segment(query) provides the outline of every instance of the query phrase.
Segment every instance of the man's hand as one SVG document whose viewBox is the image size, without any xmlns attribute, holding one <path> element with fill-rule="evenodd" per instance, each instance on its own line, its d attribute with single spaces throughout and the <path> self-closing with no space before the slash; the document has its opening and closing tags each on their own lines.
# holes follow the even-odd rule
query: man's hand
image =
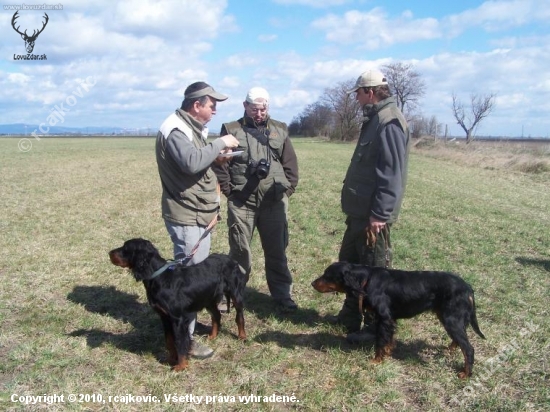
<svg viewBox="0 0 550 412">
<path fill-rule="evenodd" d="M 382 231 L 386 224 L 386 222 L 384 221 L 380 221 L 373 217 L 370 217 L 369 222 L 369 226 L 370 227 L 366 228 L 371 230 L 376 234 Z"/>
<path fill-rule="evenodd" d="M 228 148 L 222 150 L 215 160 L 215 164 L 220 165 L 220 166 L 224 164 L 229 162 L 231 159 L 231 157 L 229 156 L 221 156 L 221 155 L 232 152 L 232 149 Z"/>
<path fill-rule="evenodd" d="M 226 149 L 227 148 L 233 148 L 238 146 L 239 144 L 239 142 L 233 135 L 229 134 L 221 137 L 222 140 L 224 141 Z"/>
</svg>

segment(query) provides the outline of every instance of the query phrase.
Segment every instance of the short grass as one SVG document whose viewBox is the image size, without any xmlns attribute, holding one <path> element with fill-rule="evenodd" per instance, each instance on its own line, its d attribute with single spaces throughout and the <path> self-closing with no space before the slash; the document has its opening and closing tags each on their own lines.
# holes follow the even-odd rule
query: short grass
<svg viewBox="0 0 550 412">
<path fill-rule="evenodd" d="M 345 223 L 339 207 L 339 191 L 354 145 L 294 139 L 302 176 L 296 194 L 291 198 L 289 218 L 290 240 L 288 259 L 294 278 L 294 296 L 301 309 L 288 317 L 275 312 L 264 281 L 262 255 L 256 240 L 254 267 L 246 296 L 247 343 L 235 339 L 234 313 L 223 316 L 222 333 L 211 344 L 217 354 L 207 361 L 192 361 L 187 371 L 173 374 L 166 365 L 161 323 L 147 304 L 143 286 L 133 280 L 129 273 L 109 263 L 107 252 L 130 237 L 144 237 L 155 243 L 165 257 L 171 257 L 171 245 L 160 215 L 160 186 L 154 156 L 154 139 L 92 139 L 46 138 L 34 142 L 30 152 L 18 151 L 18 139 L 1 138 L 0 147 L 0 409 L 6 410 L 61 410 L 180 411 L 184 410 L 425 411 L 456 410 L 501 411 L 541 411 L 550 409 L 549 356 L 550 193 L 548 173 L 523 173 L 504 167 L 484 167 L 483 160 L 473 165 L 417 150 L 411 154 L 409 182 L 401 218 L 394 228 L 395 266 L 404 269 L 452 270 L 461 274 L 476 290 L 479 323 L 488 340 L 469 333 L 477 354 L 473 377 L 466 382 L 455 377 L 463 361 L 459 353 L 451 356 L 444 350 L 450 341 L 432 314 L 400 322 L 394 356 L 381 365 L 371 365 L 372 347 L 347 345 L 343 330 L 327 323 L 323 317 L 338 312 L 344 296 L 318 293 L 309 285 L 337 255 Z M 64 395 L 65 403 L 25 405 L 11 401 L 11 397 L 46 395 Z M 227 252 L 227 229 L 223 220 L 214 231 L 212 252 Z M 203 396 L 200 404 L 185 403 L 185 395 Z M 68 403 L 68 394 L 82 394 L 81 402 Z M 275 399 L 272 395 L 288 396 L 287 402 Z M 208 315 L 200 313 L 200 319 L 208 323 Z M 238 396 L 252 396 L 247 404 Z M 153 396 L 160 402 L 145 402 Z"/>
</svg>

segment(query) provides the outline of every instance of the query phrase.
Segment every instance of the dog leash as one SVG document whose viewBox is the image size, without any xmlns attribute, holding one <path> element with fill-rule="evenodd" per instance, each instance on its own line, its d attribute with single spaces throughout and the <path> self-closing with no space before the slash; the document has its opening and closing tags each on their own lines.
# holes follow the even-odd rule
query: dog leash
<svg viewBox="0 0 550 412">
<path fill-rule="evenodd" d="M 359 309 L 360 314 L 362 315 L 364 310 L 363 305 L 363 303 L 365 295 L 364 293 L 360 293 L 358 297 Z M 361 290 L 364 291 L 364 289 L 367 283 L 367 281 L 363 281 L 361 284 Z"/>
<path fill-rule="evenodd" d="M 384 233 L 385 249 L 385 268 L 389 268 L 390 264 L 389 249 L 388 236 L 388 232 L 387 225 L 384 225 L 383 229 Z M 369 248 L 374 248 L 376 243 L 377 239 L 376 233 L 369 228 L 367 232 L 366 239 L 366 246 Z M 363 304 L 365 295 L 364 293 L 360 293 L 358 297 L 359 312 L 363 315 L 364 309 Z M 367 283 L 365 280 L 361 285 L 362 292 Z"/>
<path fill-rule="evenodd" d="M 197 251 L 199 247 L 201 242 L 206 238 L 220 219 L 220 215 L 218 213 L 212 220 L 207 227 L 189 254 L 183 258 L 175 260 L 170 260 L 164 265 L 153 273 L 148 279 L 149 280 L 153 279 L 161 274 L 167 270 L 173 268 L 174 266 L 187 264 L 192 258 Z"/>
<path fill-rule="evenodd" d="M 387 223 L 383 228 L 384 232 L 385 250 L 385 268 L 390 268 L 390 263 L 389 248 L 389 235 L 387 227 Z"/>
</svg>

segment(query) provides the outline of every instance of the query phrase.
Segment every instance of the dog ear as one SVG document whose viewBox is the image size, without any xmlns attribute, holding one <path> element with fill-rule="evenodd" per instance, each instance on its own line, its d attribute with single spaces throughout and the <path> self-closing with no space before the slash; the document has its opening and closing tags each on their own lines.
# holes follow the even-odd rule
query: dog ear
<svg viewBox="0 0 550 412">
<path fill-rule="evenodd" d="M 146 279 L 154 272 L 153 267 L 153 263 L 160 256 L 156 248 L 148 241 L 141 239 L 136 239 L 130 243 L 127 252 L 129 256 L 129 261 L 131 264 L 131 269 L 136 281 L 140 281 Z"/>
<path fill-rule="evenodd" d="M 365 288 L 367 283 L 368 277 L 367 273 L 365 271 L 363 266 L 349 264 L 347 269 L 343 273 L 344 284 L 349 291 L 356 297 L 364 295 Z"/>
<path fill-rule="evenodd" d="M 371 268 L 367 266 L 363 265 L 360 265 L 355 268 L 356 272 L 356 276 L 360 284 L 360 288 L 364 291 L 368 282 L 369 281 Z"/>
<path fill-rule="evenodd" d="M 150 256 L 148 256 L 148 253 L 136 251 L 133 252 L 132 259 L 133 266 L 132 268 L 132 272 L 136 281 L 141 281 L 147 278 L 152 272 L 150 266 Z"/>
<path fill-rule="evenodd" d="M 353 265 L 349 264 L 345 264 L 345 265 L 342 269 L 342 276 L 344 285 L 348 288 L 352 290 L 356 289 L 358 285 L 357 282 L 354 269 L 353 270 Z"/>
</svg>

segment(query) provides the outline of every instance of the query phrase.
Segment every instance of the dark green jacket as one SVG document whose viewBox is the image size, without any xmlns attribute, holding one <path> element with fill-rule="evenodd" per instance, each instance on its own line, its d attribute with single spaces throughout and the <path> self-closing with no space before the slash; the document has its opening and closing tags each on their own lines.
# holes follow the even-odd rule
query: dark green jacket
<svg viewBox="0 0 550 412">
<path fill-rule="evenodd" d="M 393 223 L 398 217 L 406 184 L 408 158 L 410 143 L 409 130 L 405 119 L 395 102 L 394 97 L 390 97 L 376 104 L 365 107 L 365 117 L 358 142 L 347 172 L 341 194 L 341 204 L 343 212 L 350 217 L 367 220 L 372 216 L 381 221 Z"/>
<path fill-rule="evenodd" d="M 239 140 L 238 150 L 243 150 L 243 154 L 232 158 L 231 162 L 223 167 L 215 167 L 221 187 L 222 192 L 227 196 L 234 195 L 239 196 L 243 199 L 261 202 L 265 201 L 269 202 L 281 200 L 284 194 L 292 195 L 298 182 L 298 168 L 297 157 L 290 141 L 286 124 L 269 118 L 264 125 L 258 125 L 250 118 L 246 116 L 236 121 L 222 124 L 221 135 L 232 134 Z M 267 160 L 270 164 L 268 176 L 264 179 L 258 179 L 252 172 L 251 162 L 257 162 L 261 159 Z"/>
</svg>

